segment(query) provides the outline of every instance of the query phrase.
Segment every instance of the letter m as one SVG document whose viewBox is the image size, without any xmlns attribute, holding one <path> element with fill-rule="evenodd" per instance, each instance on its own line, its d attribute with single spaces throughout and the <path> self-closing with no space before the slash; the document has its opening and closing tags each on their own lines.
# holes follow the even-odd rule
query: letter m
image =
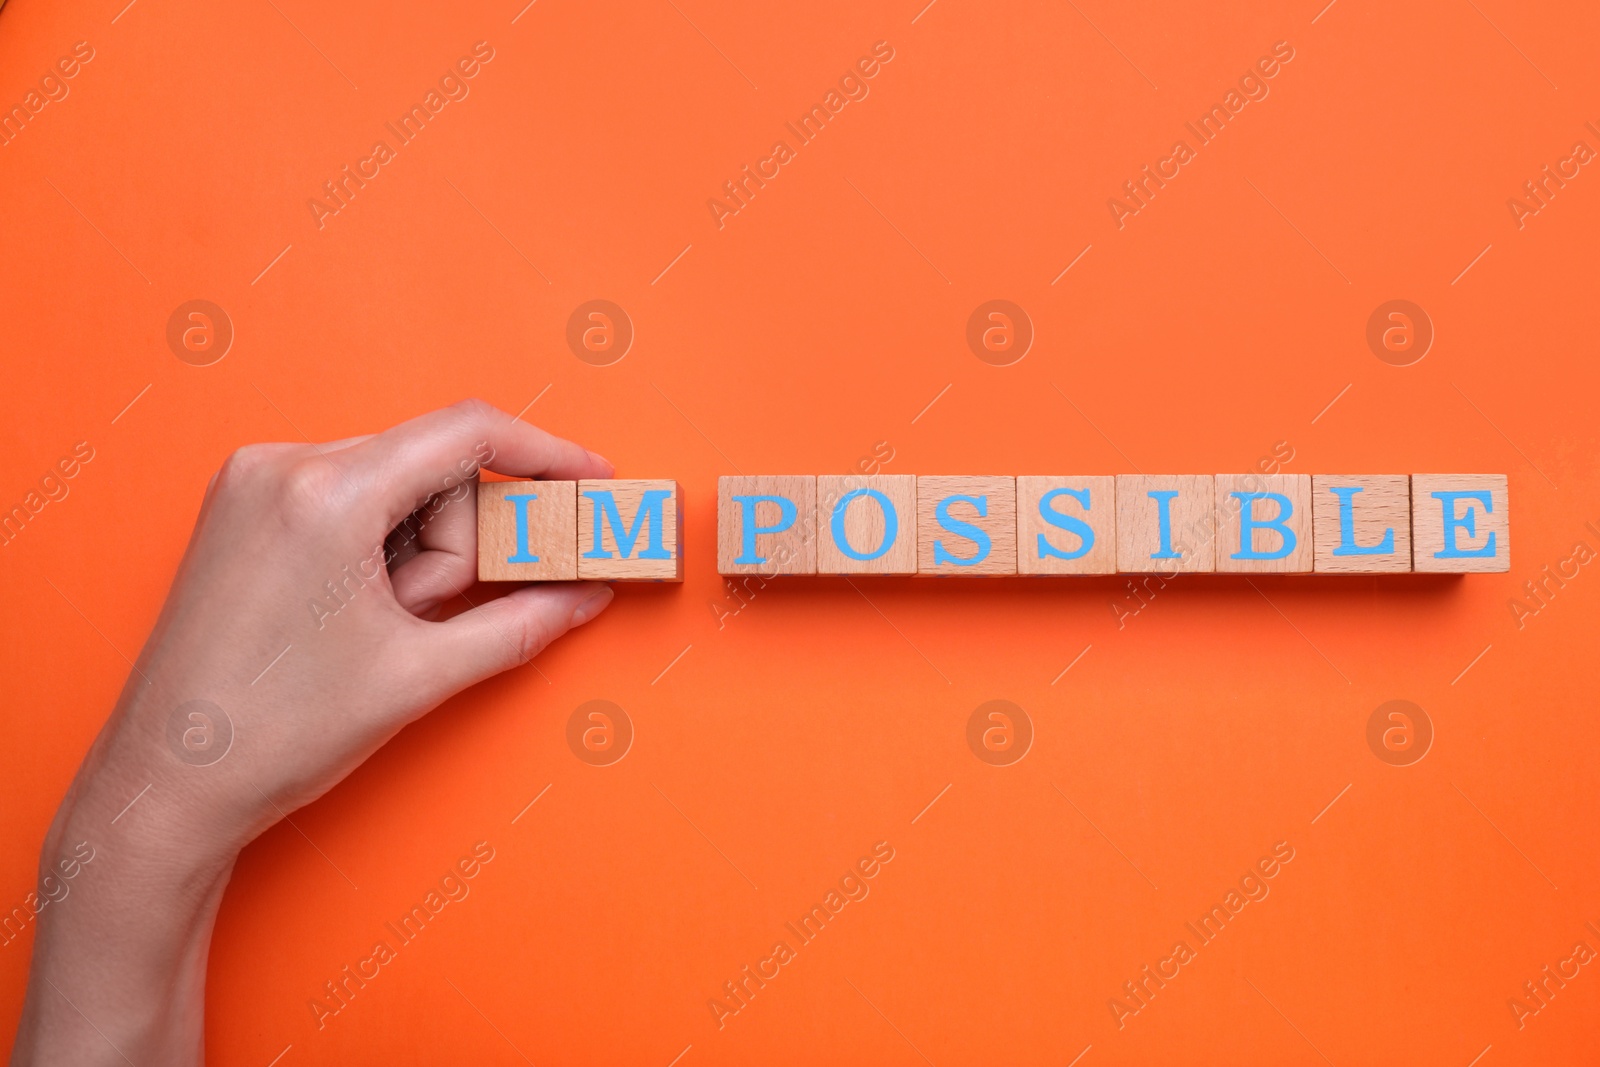
<svg viewBox="0 0 1600 1067">
<path fill-rule="evenodd" d="M 1198 120 L 1198 126 L 1203 136 L 1208 140 L 1213 138 L 1221 133 L 1224 127 L 1232 116 L 1222 105 L 1213 105 L 1209 112 Z M 1215 131 L 1210 127 L 1215 125 Z"/>
<path fill-rule="evenodd" d="M 407 940 L 415 939 L 433 916 L 426 908 L 420 905 L 414 905 L 410 912 L 400 919 L 400 928 Z"/>
<path fill-rule="evenodd" d="M 1199 921 L 1200 928 L 1208 938 L 1213 938 L 1221 933 L 1228 921 L 1232 916 L 1221 904 L 1214 905 L 1209 913 L 1202 917 Z M 1215 932 L 1211 927 L 1212 922 L 1216 926 Z"/>
<path fill-rule="evenodd" d="M 631 526 L 625 526 L 613 490 L 586 490 L 583 495 L 593 501 L 593 547 L 582 555 L 587 559 L 615 559 L 613 552 L 604 545 L 605 526 L 609 524 L 612 537 L 622 558 L 627 559 L 633 556 L 641 531 L 648 527 L 649 532 L 646 547 L 636 555 L 638 559 L 665 560 L 673 558 L 664 547 L 664 501 L 673 494 L 668 489 L 644 490 Z"/>
<path fill-rule="evenodd" d="M 812 910 L 800 919 L 800 928 L 810 937 L 814 937 L 821 933 L 824 927 L 831 916 L 829 912 L 820 905 L 813 905 Z M 814 923 L 816 930 L 811 929 Z"/>
</svg>

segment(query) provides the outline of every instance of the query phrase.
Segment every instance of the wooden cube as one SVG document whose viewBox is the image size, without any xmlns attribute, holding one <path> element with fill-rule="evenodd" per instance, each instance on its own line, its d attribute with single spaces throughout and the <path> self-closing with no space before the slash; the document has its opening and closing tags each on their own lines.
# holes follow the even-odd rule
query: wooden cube
<svg viewBox="0 0 1600 1067">
<path fill-rule="evenodd" d="M 717 532 L 718 573 L 724 575 L 751 574 L 815 574 L 817 570 L 816 545 L 816 477 L 809 475 L 789 476 L 725 476 L 718 479 Z"/>
<path fill-rule="evenodd" d="M 1117 565 L 1115 498 L 1115 478 L 1109 475 L 1078 477 L 1044 476 L 1017 476 L 1017 573 L 1025 575 L 1084 575 L 1116 573 Z"/>
<path fill-rule="evenodd" d="M 917 485 L 918 574 L 926 575 L 1011 575 L 1017 573 L 1017 536 L 1016 481 L 1013 477 L 987 476 L 918 476 Z"/>
<path fill-rule="evenodd" d="M 1315 572 L 1331 574 L 1405 573 L 1412 570 L 1410 477 L 1406 475 L 1351 475 L 1315 474 L 1312 479 Z"/>
<path fill-rule="evenodd" d="M 1220 573 L 1312 573 L 1314 566 L 1311 478 L 1308 474 L 1219 474 L 1214 477 L 1217 537 L 1216 570 Z"/>
<path fill-rule="evenodd" d="M 477 490 L 478 576 L 479 581 L 540 581 L 573 580 L 577 578 L 577 481 L 503 481 L 479 483 Z"/>
<path fill-rule="evenodd" d="M 1202 573 L 1215 571 L 1215 480 L 1209 475 L 1116 475 L 1117 552 L 1119 573 Z"/>
<path fill-rule="evenodd" d="M 578 577 L 585 580 L 662 581 L 683 581 L 681 496 L 678 482 L 671 480 L 614 479 L 579 481 L 577 519 Z"/>
<path fill-rule="evenodd" d="M 1414 571 L 1434 573 L 1489 573 L 1510 571 L 1508 480 L 1504 475 L 1476 474 L 1412 474 L 1411 479 L 1413 560 Z"/>
<path fill-rule="evenodd" d="M 816 537 L 817 573 L 827 575 L 875 574 L 880 575 L 909 575 L 917 573 L 916 503 L 917 499 L 916 475 L 818 475 L 817 480 Z"/>
</svg>

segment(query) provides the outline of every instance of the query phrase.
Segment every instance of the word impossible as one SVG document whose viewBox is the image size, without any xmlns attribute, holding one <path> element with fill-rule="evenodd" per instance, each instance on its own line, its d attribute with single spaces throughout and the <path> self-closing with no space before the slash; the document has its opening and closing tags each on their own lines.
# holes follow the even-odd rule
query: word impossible
<svg viewBox="0 0 1600 1067">
<path fill-rule="evenodd" d="M 1510 569 L 1508 479 L 1494 474 L 1333 475 L 1220 474 L 1216 475 L 1019 476 L 795 475 L 722 477 L 718 486 L 717 570 L 724 575 L 1066 575 L 1216 573 L 1358 574 L 1504 572 Z M 682 580 L 680 487 L 673 480 L 487 482 L 479 486 L 479 576 L 481 580 Z"/>
</svg>

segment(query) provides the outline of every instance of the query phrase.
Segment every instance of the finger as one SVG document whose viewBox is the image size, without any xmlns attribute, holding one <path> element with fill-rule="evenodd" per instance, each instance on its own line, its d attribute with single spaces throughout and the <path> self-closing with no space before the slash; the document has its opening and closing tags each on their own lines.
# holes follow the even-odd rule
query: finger
<svg viewBox="0 0 1600 1067">
<path fill-rule="evenodd" d="M 369 440 L 375 434 L 364 434 L 326 442 L 313 446 L 324 455 L 345 449 Z"/>
<path fill-rule="evenodd" d="M 470 400 L 410 420 L 350 449 L 347 454 L 364 482 L 375 489 L 387 508 L 391 526 L 432 495 L 452 488 L 484 467 L 509 475 L 556 479 L 607 478 L 614 472 L 609 462 L 578 445 L 531 426 L 482 401 Z"/>
<path fill-rule="evenodd" d="M 420 617 L 429 617 L 447 600 L 461 593 L 476 580 L 476 478 L 472 478 L 455 500 L 448 495 L 433 496 L 413 517 L 420 516 L 420 525 L 414 531 L 415 554 L 392 568 L 390 579 L 395 598 L 403 608 Z M 397 531 L 403 538 L 413 533 L 409 519 Z"/>
<path fill-rule="evenodd" d="M 528 585 L 466 612 L 446 622 L 422 624 L 414 643 L 408 648 L 407 663 L 422 674 L 415 686 L 430 697 L 428 707 L 479 681 L 529 660 L 566 632 L 591 620 L 608 606 L 614 596 L 609 586 L 599 583 L 562 583 Z"/>
<path fill-rule="evenodd" d="M 415 536 L 406 536 L 400 532 L 405 528 L 403 523 L 385 539 L 385 558 L 388 562 L 388 568 L 391 574 L 419 555 L 421 551 Z"/>
<path fill-rule="evenodd" d="M 476 565 L 453 553 L 441 551 L 421 551 L 390 575 L 396 600 L 404 609 L 420 618 L 432 620 L 446 601 L 463 594 L 476 580 Z"/>
</svg>

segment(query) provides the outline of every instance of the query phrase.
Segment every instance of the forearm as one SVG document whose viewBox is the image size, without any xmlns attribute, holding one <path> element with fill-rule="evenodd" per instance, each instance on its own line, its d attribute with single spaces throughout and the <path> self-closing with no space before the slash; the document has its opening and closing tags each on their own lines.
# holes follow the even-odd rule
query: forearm
<svg viewBox="0 0 1600 1067">
<path fill-rule="evenodd" d="M 39 910 L 29 986 L 12 1058 L 13 1065 L 128 1063 L 197 1064 L 203 1061 L 203 1018 L 205 974 L 211 932 L 234 859 L 232 852 L 184 839 L 182 815 L 168 797 L 158 796 L 154 787 L 124 812 L 140 787 L 127 784 L 127 775 L 112 773 L 70 793 L 47 837 L 41 859 L 41 877 L 55 877 L 57 895 Z M 84 854 L 83 842 L 93 853 L 70 880 L 59 880 L 62 856 L 71 864 Z"/>
</svg>

